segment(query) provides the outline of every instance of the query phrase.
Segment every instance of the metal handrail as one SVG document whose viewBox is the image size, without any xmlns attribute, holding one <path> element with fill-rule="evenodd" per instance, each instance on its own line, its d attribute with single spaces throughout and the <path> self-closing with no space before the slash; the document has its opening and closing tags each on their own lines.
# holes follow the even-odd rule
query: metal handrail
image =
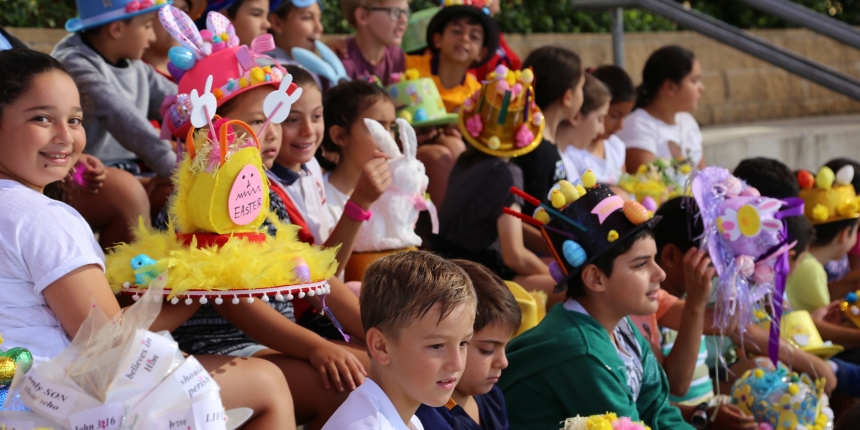
<svg viewBox="0 0 860 430">
<path fill-rule="evenodd" d="M 834 39 L 855 48 L 860 49 L 860 32 L 850 25 L 828 16 L 814 11 L 788 0 L 736 0 L 760 10 Z"/>
<path fill-rule="evenodd" d="M 582 9 L 642 8 L 670 19 L 685 27 L 721 42 L 792 73 L 849 97 L 860 100 L 860 80 L 774 44 L 714 18 L 687 8 L 676 2 L 669 0 L 574 0 L 573 8 Z"/>
</svg>

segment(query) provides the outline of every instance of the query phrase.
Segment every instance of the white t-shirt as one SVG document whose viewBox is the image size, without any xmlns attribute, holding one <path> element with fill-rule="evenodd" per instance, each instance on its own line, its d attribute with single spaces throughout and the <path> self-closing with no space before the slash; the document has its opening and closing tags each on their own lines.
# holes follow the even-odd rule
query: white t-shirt
<svg viewBox="0 0 860 430">
<path fill-rule="evenodd" d="M 626 156 L 626 147 L 624 142 L 616 136 L 613 135 L 604 141 L 605 158 L 599 158 L 594 155 L 585 149 L 579 149 L 572 146 L 568 146 L 562 155 L 568 169 L 568 162 L 570 167 L 567 172 L 575 171 L 579 177 L 585 169 L 591 169 L 596 176 L 598 183 L 610 184 L 613 185 L 618 183 L 624 171 Z"/>
<path fill-rule="evenodd" d="M 48 286 L 75 269 L 88 265 L 99 265 L 104 271 L 104 255 L 89 226 L 76 210 L 66 204 L 51 199 L 17 182 L 9 180 L 0 180 L 0 202 L 4 202 L 0 214 L 0 334 L 4 338 L 3 349 L 23 347 L 29 350 L 37 362 L 53 358 L 65 349 L 70 341 L 55 315 L 48 307 L 42 292 Z"/>
<path fill-rule="evenodd" d="M 654 154 L 658 158 L 670 159 L 679 157 L 691 161 L 693 165 L 698 165 L 703 156 L 702 141 L 702 135 L 696 120 L 691 114 L 684 112 L 676 113 L 675 125 L 670 125 L 652 116 L 644 109 L 635 110 L 625 118 L 624 128 L 616 133 L 617 137 L 625 143 L 627 149 L 635 148 L 645 150 Z"/>
<path fill-rule="evenodd" d="M 326 423 L 322 430 L 424 430 L 423 426 L 418 418 L 413 414 L 407 427 L 402 420 L 390 399 L 380 387 L 370 378 L 366 378 L 363 384 L 351 393 L 347 399 L 337 410 Z"/>
<path fill-rule="evenodd" d="M 334 222 L 329 226 L 330 228 L 329 234 L 333 230 L 337 223 L 342 217 L 345 206 L 348 201 L 350 196 L 343 193 L 330 183 L 329 180 L 331 172 L 328 172 L 323 175 L 326 200 L 325 207 Z"/>
</svg>

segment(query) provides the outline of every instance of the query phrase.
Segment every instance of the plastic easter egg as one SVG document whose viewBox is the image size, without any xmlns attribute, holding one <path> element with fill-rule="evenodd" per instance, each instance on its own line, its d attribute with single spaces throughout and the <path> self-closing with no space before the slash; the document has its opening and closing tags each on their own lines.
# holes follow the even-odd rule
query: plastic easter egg
<svg viewBox="0 0 860 430">
<path fill-rule="evenodd" d="M 533 214 L 533 218 L 537 219 L 538 220 L 542 223 L 544 224 L 548 224 L 550 220 L 549 214 L 547 212 L 543 207 L 539 207 L 537 208 L 536 208 Z"/>
<path fill-rule="evenodd" d="M 511 88 L 512 96 L 516 98 L 517 97 L 523 92 L 523 88 L 521 83 L 515 83 Z"/>
<path fill-rule="evenodd" d="M 181 79 L 185 72 L 184 70 L 180 69 L 175 65 L 171 62 L 167 62 L 167 67 L 168 71 L 173 78 L 177 82 Z"/>
<path fill-rule="evenodd" d="M 814 186 L 815 180 L 814 176 L 810 172 L 805 170 L 802 170 L 797 173 L 797 179 L 801 189 L 808 190 Z"/>
<path fill-rule="evenodd" d="M 723 181 L 723 185 L 725 188 L 725 192 L 727 196 L 731 197 L 735 197 L 741 194 L 742 188 L 742 183 L 737 177 L 733 176 L 729 176 Z"/>
<path fill-rule="evenodd" d="M 542 113 L 541 112 L 537 112 L 533 114 L 532 119 L 532 125 L 536 127 L 539 127 L 542 123 L 544 118 Z"/>
<path fill-rule="evenodd" d="M 503 95 L 508 91 L 510 90 L 510 85 L 506 82 L 508 81 L 498 81 L 496 88 L 497 92 L 499 95 Z"/>
<path fill-rule="evenodd" d="M 488 148 L 492 150 L 496 150 L 500 148 L 501 144 L 500 139 L 496 136 L 492 136 L 487 140 L 487 144 Z"/>
<path fill-rule="evenodd" d="M 593 188 L 597 184 L 597 180 L 596 176 L 591 169 L 587 169 L 582 175 L 581 179 L 583 184 L 584 188 L 589 189 Z"/>
<path fill-rule="evenodd" d="M 530 69 L 529 69 L 522 70 L 520 81 L 527 85 L 534 81 L 534 74 L 532 70 Z"/>
<path fill-rule="evenodd" d="M 755 263 L 754 259 L 750 256 L 746 255 L 742 255 L 736 258 L 736 263 L 739 273 L 743 276 L 747 278 L 751 277 L 754 273 L 755 269 Z"/>
<path fill-rule="evenodd" d="M 15 361 L 8 357 L 0 356 L 0 385 L 5 385 L 10 383 L 15 374 L 17 367 Z"/>
<path fill-rule="evenodd" d="M 506 79 L 509 71 L 507 67 L 501 64 L 496 67 L 494 71 L 495 73 L 496 79 L 503 80 L 501 79 Z"/>
<path fill-rule="evenodd" d="M 551 261 L 549 264 L 549 271 L 551 275 L 555 282 L 561 282 L 565 276 L 563 271 L 560 265 L 555 261 Z"/>
<path fill-rule="evenodd" d="M 470 98 L 469 98 L 464 101 L 463 108 L 466 112 L 473 112 L 475 108 L 475 103 L 474 99 Z"/>
<path fill-rule="evenodd" d="M 309 267 L 306 261 L 301 257 L 293 257 L 293 261 L 295 265 L 293 269 L 293 272 L 301 283 L 307 283 L 311 281 L 311 275 Z"/>
<path fill-rule="evenodd" d="M 656 201 L 650 196 L 645 196 L 642 202 L 642 205 L 649 211 L 654 212 L 657 210 L 658 206 Z"/>
<path fill-rule="evenodd" d="M 768 283 L 773 281 L 775 275 L 774 268 L 769 265 L 765 264 L 760 264 L 755 267 L 753 275 L 753 279 L 758 283 Z"/>
<path fill-rule="evenodd" d="M 818 188 L 823 189 L 827 189 L 831 188 L 833 183 L 835 179 L 835 175 L 833 171 L 828 167 L 824 166 L 818 172 L 815 179 L 815 183 Z"/>
<path fill-rule="evenodd" d="M 851 184 L 855 173 L 852 165 L 848 164 L 839 169 L 836 174 L 836 183 L 839 185 L 847 185 Z"/>
<path fill-rule="evenodd" d="M 403 119 L 412 124 L 413 120 L 413 117 L 411 113 L 405 110 L 402 110 L 402 111 L 398 113 L 398 117 Z"/>
<path fill-rule="evenodd" d="M 753 187 L 747 187 L 741 192 L 740 196 L 749 197 L 751 197 L 760 196 L 760 192 L 755 188 Z"/>
<path fill-rule="evenodd" d="M 184 46 L 174 46 L 168 50 L 168 56 L 171 62 L 178 68 L 185 71 L 189 70 L 196 64 L 196 60 L 192 51 Z"/>
<path fill-rule="evenodd" d="M 849 292 L 846 296 L 845 301 L 851 304 L 852 304 L 856 303 L 858 299 L 858 296 L 856 292 Z"/>
<path fill-rule="evenodd" d="M 426 109 L 422 108 L 417 108 L 413 116 L 413 120 L 416 122 L 421 122 L 426 121 L 428 117 Z"/>
<path fill-rule="evenodd" d="M 641 204 L 635 201 L 625 201 L 623 205 L 623 212 L 628 220 L 635 225 L 639 225 L 651 219 L 651 216 L 648 210 Z"/>
<path fill-rule="evenodd" d="M 551 203 L 554 208 L 559 209 L 565 206 L 566 200 L 564 196 L 560 190 L 556 189 L 551 192 L 550 199 Z"/>
<path fill-rule="evenodd" d="M 576 242 L 572 240 L 566 240 L 563 244 L 563 254 L 567 262 L 574 267 L 578 267 L 585 263 L 587 259 L 587 255 L 584 249 Z"/>
</svg>

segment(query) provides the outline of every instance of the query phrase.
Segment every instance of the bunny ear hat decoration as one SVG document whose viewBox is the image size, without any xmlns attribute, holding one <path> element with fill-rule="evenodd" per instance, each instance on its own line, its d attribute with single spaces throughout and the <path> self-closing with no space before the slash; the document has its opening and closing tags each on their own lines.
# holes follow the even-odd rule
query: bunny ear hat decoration
<svg viewBox="0 0 860 430">
<path fill-rule="evenodd" d="M 781 200 L 760 196 L 759 192 L 731 174 L 725 168 L 709 167 L 697 173 L 692 182 L 692 194 L 697 203 L 704 228 L 702 247 L 706 246 L 719 278 L 717 294 L 715 326 L 726 327 L 736 318 L 741 328 L 753 323 L 753 305 L 768 295 L 773 296 L 774 321 L 780 321 L 785 281 L 788 274 L 788 252 L 795 244 L 790 242 L 782 218 L 803 215 L 803 201 L 796 198 Z M 780 324 L 774 322 L 771 326 L 770 355 L 773 362 L 777 363 Z"/>
<path fill-rule="evenodd" d="M 228 19 L 219 13 L 211 11 L 206 19 L 207 29 L 198 31 L 190 17 L 176 7 L 166 6 L 159 11 L 159 18 L 163 26 L 182 45 L 171 48 L 168 54 L 170 59 L 168 67 L 172 75 L 178 82 L 178 94 L 165 99 L 161 109 L 163 120 L 161 138 L 166 139 L 174 138 L 184 139 L 192 126 L 189 96 L 193 90 L 202 91 L 207 80 L 212 77 L 211 93 L 216 101 L 216 108 L 236 96 L 259 86 L 270 85 L 277 88 L 287 73 L 276 61 L 263 54 L 275 48 L 272 36 L 267 34 L 256 37 L 250 47 L 240 44 L 234 28 Z M 297 88 L 293 85 L 288 85 L 287 93 L 291 95 Z"/>
<path fill-rule="evenodd" d="M 321 41 L 315 40 L 315 47 L 320 55 L 318 56 L 313 52 L 303 48 L 296 47 L 291 50 L 292 57 L 302 66 L 314 73 L 325 78 L 334 85 L 344 81 L 351 81 L 341 61 L 333 51 Z"/>
</svg>

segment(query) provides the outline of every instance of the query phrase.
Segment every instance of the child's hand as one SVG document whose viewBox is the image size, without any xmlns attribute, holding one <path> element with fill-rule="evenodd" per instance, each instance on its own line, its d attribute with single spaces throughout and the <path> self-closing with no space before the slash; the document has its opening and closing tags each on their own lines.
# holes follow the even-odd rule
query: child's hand
<svg viewBox="0 0 860 430">
<path fill-rule="evenodd" d="M 686 299 L 686 303 L 701 306 L 706 305 L 710 297 L 712 284 L 712 280 L 716 273 L 715 268 L 711 265 L 711 260 L 705 252 L 693 247 L 683 257 L 685 285 L 687 295 Z"/>
<path fill-rule="evenodd" d="M 813 321 L 825 321 L 833 324 L 840 325 L 844 319 L 840 306 L 841 300 L 835 300 L 827 305 L 821 307 L 812 312 L 811 315 Z"/>
<path fill-rule="evenodd" d="M 458 128 L 454 126 L 449 126 L 443 129 L 443 134 L 446 136 L 458 138 L 462 139 L 462 134 Z"/>
<path fill-rule="evenodd" d="M 344 392 L 344 382 L 349 387 L 350 391 L 353 390 L 363 383 L 367 373 L 360 361 L 349 351 L 333 343 L 324 340 L 320 345 L 311 352 L 309 359 L 311 365 L 319 371 L 325 389 L 331 389 L 331 381 L 339 392 Z"/>
<path fill-rule="evenodd" d="M 438 137 L 438 133 L 435 127 L 422 127 L 415 129 L 416 133 L 417 142 L 419 146 L 428 142 L 431 142 Z"/>
<path fill-rule="evenodd" d="M 107 174 L 107 170 L 101 161 L 96 157 L 86 154 L 81 154 L 79 161 L 74 168 L 82 168 L 81 176 L 82 182 L 81 187 L 89 193 L 92 194 L 97 194 L 104 183 Z"/>
<path fill-rule="evenodd" d="M 754 420 L 753 416 L 748 416 L 736 406 L 731 404 L 724 404 L 719 407 L 719 411 L 714 422 L 709 424 L 707 428 L 715 429 L 738 430 L 754 430 L 758 428 L 758 424 Z M 709 408 L 707 412 L 709 417 L 714 413 L 714 408 Z"/>
<path fill-rule="evenodd" d="M 378 150 L 374 152 L 374 157 L 365 163 L 358 181 L 350 199 L 364 210 L 368 210 L 372 204 L 386 191 L 391 184 L 392 180 L 385 154 Z"/>
</svg>

